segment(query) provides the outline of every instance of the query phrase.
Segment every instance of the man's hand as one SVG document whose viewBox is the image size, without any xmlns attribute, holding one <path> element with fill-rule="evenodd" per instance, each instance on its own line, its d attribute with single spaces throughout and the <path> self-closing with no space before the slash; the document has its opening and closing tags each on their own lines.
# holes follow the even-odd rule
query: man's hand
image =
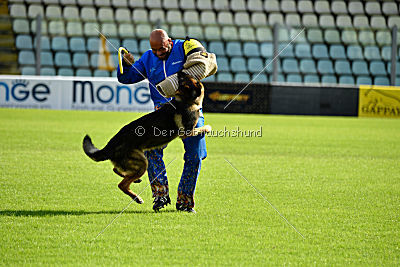
<svg viewBox="0 0 400 267">
<path fill-rule="evenodd" d="M 129 67 L 133 65 L 134 61 L 134 56 L 130 53 L 124 53 L 123 56 L 123 64 L 124 66 L 128 66 Z"/>
</svg>

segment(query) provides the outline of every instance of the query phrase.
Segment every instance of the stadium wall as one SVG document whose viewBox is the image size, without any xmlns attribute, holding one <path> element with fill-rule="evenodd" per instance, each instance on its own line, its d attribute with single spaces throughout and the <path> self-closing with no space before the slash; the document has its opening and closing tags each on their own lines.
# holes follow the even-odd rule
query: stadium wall
<svg viewBox="0 0 400 267">
<path fill-rule="evenodd" d="M 296 115 L 358 116 L 369 117 L 389 117 L 400 118 L 400 87 L 377 86 L 367 85 L 358 87 L 354 86 L 297 84 L 282 83 L 260 84 L 224 83 L 205 82 L 204 112 L 250 113 Z M 116 78 L 74 77 L 50 76 L 26 76 L 0 75 L 0 107 L 17 108 L 88 110 L 117 111 L 148 112 L 153 110 L 153 104 L 150 98 L 148 81 L 144 81 L 133 85 L 124 85 L 119 83 Z"/>
</svg>

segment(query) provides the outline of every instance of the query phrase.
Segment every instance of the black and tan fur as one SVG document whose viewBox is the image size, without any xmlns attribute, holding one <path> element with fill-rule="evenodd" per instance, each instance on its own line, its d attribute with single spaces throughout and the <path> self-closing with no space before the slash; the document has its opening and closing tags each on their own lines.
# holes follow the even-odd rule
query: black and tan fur
<svg viewBox="0 0 400 267">
<path fill-rule="evenodd" d="M 211 127 L 208 125 L 198 128 L 194 128 L 198 121 L 204 96 L 204 88 L 201 82 L 182 72 L 178 72 L 179 83 L 179 87 L 173 100 L 165 104 L 159 109 L 144 116 L 124 126 L 107 144 L 103 149 L 99 149 L 94 146 L 89 135 L 85 136 L 83 142 L 83 150 L 93 161 L 99 161 L 110 160 L 114 166 L 113 171 L 124 179 L 117 186 L 138 203 L 143 203 L 142 199 L 130 189 L 131 182 L 140 181 L 140 177 L 147 171 L 148 162 L 144 154 L 144 151 L 164 146 L 178 136 L 183 138 L 211 131 Z M 162 132 L 167 134 L 159 134 Z"/>
</svg>

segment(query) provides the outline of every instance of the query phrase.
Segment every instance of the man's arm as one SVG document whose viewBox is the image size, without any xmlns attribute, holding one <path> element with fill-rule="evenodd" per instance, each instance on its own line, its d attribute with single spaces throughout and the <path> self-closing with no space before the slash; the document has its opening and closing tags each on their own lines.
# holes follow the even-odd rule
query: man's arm
<svg viewBox="0 0 400 267">
<path fill-rule="evenodd" d="M 123 74 L 120 73 L 120 69 L 118 65 L 117 76 L 119 82 L 125 84 L 130 84 L 139 82 L 147 78 L 146 76 L 146 72 L 144 64 L 142 60 L 140 58 L 138 61 L 134 62 L 134 58 L 132 54 L 128 53 L 123 55 L 122 65 L 123 67 Z"/>
</svg>

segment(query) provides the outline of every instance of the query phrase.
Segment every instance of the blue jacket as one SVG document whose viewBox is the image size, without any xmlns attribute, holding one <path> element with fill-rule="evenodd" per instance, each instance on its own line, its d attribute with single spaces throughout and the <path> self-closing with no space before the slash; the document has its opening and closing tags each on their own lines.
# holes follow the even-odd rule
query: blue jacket
<svg viewBox="0 0 400 267">
<path fill-rule="evenodd" d="M 149 80 L 150 84 L 149 83 L 151 98 L 155 105 L 167 102 L 171 99 L 164 98 L 155 87 L 159 83 L 165 79 L 165 78 L 178 72 L 182 69 L 185 62 L 185 54 L 183 46 L 184 40 L 173 40 L 173 45 L 172 50 L 166 61 L 160 59 L 150 50 L 146 51 L 132 66 L 126 67 L 124 66 L 123 74 L 120 73 L 119 66 L 117 73 L 118 81 L 124 84 L 130 84 L 140 82 L 146 78 Z"/>
</svg>

